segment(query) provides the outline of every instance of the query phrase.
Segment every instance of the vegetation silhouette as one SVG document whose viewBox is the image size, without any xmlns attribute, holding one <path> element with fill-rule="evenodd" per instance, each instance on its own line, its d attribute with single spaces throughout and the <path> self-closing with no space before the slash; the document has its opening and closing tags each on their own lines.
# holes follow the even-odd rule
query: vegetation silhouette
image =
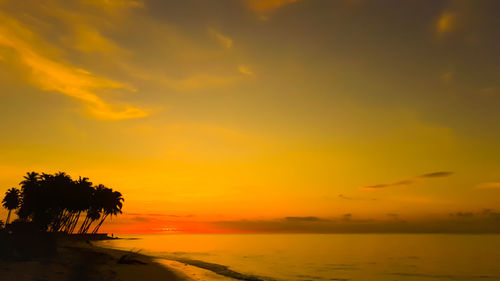
<svg viewBox="0 0 500 281">
<path fill-rule="evenodd" d="M 86 216 L 76 233 L 83 234 L 89 233 L 96 234 L 107 218 L 121 214 L 124 199 L 121 193 L 101 184 L 95 186 L 85 177 L 81 177 L 77 180 L 73 180 L 68 174 L 61 172 L 53 174 L 28 172 L 20 184 L 21 189 L 11 188 L 6 193 L 2 203 L 9 211 L 5 224 L 6 227 L 14 228 L 24 224 L 29 224 L 38 231 L 51 232 L 61 232 L 69 234 L 74 234 L 81 216 Z M 9 224 L 10 215 L 12 210 L 17 210 L 18 220 Z"/>
<path fill-rule="evenodd" d="M 2 204 L 7 210 L 8 208 L 8 213 L 7 218 L 5 224 L 8 224 L 9 222 L 12 210 L 13 210 L 17 209 L 20 203 L 20 193 L 19 189 L 15 188 L 10 188 L 6 193 L 4 198 L 2 202 Z"/>
</svg>

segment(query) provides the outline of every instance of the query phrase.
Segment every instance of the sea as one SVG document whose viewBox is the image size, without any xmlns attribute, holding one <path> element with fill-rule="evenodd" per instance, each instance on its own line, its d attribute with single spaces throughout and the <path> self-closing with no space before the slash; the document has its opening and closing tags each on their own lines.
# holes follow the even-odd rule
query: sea
<svg viewBox="0 0 500 281">
<path fill-rule="evenodd" d="M 200 277 L 198 272 L 198 280 L 272 280 L 281 281 L 330 280 L 375 281 L 462 280 L 500 280 L 500 235 L 472 234 L 166 234 L 162 235 L 122 235 L 119 239 L 96 242 L 100 246 L 137 252 L 155 257 L 159 262 L 178 261 L 211 273 Z"/>
</svg>

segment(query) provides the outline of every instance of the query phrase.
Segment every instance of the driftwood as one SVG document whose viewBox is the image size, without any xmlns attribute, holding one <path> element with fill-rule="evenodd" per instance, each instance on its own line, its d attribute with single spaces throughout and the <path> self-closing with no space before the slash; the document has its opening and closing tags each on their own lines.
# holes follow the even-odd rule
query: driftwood
<svg viewBox="0 0 500 281">
<path fill-rule="evenodd" d="M 135 252 L 131 252 L 126 254 L 125 254 L 120 257 L 117 262 L 119 264 L 140 264 L 144 265 L 148 263 L 142 261 L 138 259 L 139 255 L 139 254 Z"/>
</svg>

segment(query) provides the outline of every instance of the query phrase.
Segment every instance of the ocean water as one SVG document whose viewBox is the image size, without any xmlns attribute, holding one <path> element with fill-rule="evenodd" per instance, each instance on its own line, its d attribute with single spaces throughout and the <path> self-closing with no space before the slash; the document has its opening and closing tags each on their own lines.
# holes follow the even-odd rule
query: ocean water
<svg viewBox="0 0 500 281">
<path fill-rule="evenodd" d="M 223 265 L 228 267 L 227 275 L 238 273 L 242 276 L 255 276 L 262 280 L 286 280 L 290 281 L 319 280 L 385 281 L 436 280 L 500 280 L 500 235 L 417 234 L 251 234 L 169 234 L 165 235 L 143 235 L 119 236 L 126 239 L 99 241 L 98 245 L 106 247 L 136 251 L 162 259 L 187 260 L 191 263 L 202 267 L 218 269 L 217 265 Z M 192 260 L 204 262 L 198 264 Z"/>
</svg>

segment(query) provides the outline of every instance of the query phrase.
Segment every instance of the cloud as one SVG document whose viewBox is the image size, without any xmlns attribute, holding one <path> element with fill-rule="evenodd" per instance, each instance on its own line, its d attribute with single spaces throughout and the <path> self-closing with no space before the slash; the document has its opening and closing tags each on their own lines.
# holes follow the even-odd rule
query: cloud
<svg viewBox="0 0 500 281">
<path fill-rule="evenodd" d="M 74 37 L 70 39 L 73 46 L 76 49 L 83 52 L 99 52 L 108 54 L 114 52 L 123 51 L 115 43 L 108 39 L 102 36 L 98 30 L 85 25 L 80 25 L 75 27 Z"/>
<path fill-rule="evenodd" d="M 353 200 L 353 198 L 351 197 L 345 196 L 341 194 L 339 194 L 339 198 L 346 200 Z"/>
<path fill-rule="evenodd" d="M 339 198 L 345 200 L 364 200 L 375 201 L 378 199 L 374 198 L 359 197 L 355 197 L 345 196 L 343 194 L 339 194 Z"/>
<path fill-rule="evenodd" d="M 403 181 L 399 181 L 391 185 L 394 185 L 392 186 L 408 185 L 412 184 L 415 182 L 412 180 L 401 180 Z"/>
<path fill-rule="evenodd" d="M 404 186 L 411 185 L 415 183 L 416 183 L 417 179 L 424 179 L 437 178 L 450 176 L 454 173 L 453 172 L 441 171 L 437 172 L 434 172 L 425 174 L 418 176 L 413 179 L 409 179 L 398 181 L 397 182 L 380 184 L 364 186 L 360 187 L 362 189 L 380 189 L 388 187 L 399 186 Z"/>
<path fill-rule="evenodd" d="M 131 219 L 131 220 L 139 222 L 149 222 L 152 220 L 148 219 L 150 218 L 137 216 L 132 218 Z"/>
<path fill-rule="evenodd" d="M 125 8 L 143 8 L 145 4 L 141 1 L 133 0 L 85 0 L 84 3 L 92 5 L 102 7 L 106 7 Z"/>
<path fill-rule="evenodd" d="M 285 220 L 289 221 L 298 222 L 312 222 L 320 221 L 324 220 L 317 217 L 311 216 L 307 216 L 305 217 L 285 217 Z"/>
<path fill-rule="evenodd" d="M 87 113 L 100 112 L 98 119 L 106 119 L 102 111 L 124 112 L 120 115 L 111 115 L 109 119 L 135 118 L 152 113 L 151 109 L 139 111 L 127 110 L 131 108 L 108 99 L 111 96 L 119 96 L 132 91 L 131 82 L 146 95 L 150 96 L 164 90 L 169 92 L 178 91 L 205 90 L 233 85 L 244 80 L 252 71 L 246 67 L 243 74 L 239 69 L 233 51 L 221 51 L 222 48 L 228 50 L 234 47 L 234 41 L 223 32 L 213 28 L 207 28 L 206 24 L 199 26 L 206 36 L 200 36 L 199 31 L 156 18 L 148 7 L 143 10 L 136 10 L 146 6 L 142 1 L 124 0 L 107 0 L 103 1 L 93 0 L 71 1 L 53 0 L 45 3 L 15 4 L 11 1 L 5 2 L 0 1 L 1 10 L 24 25 L 24 29 L 33 32 L 32 36 L 20 36 L 39 56 L 69 67 L 82 68 L 96 76 L 113 80 L 117 79 L 128 87 L 116 88 L 100 88 L 86 89 L 109 106 L 94 106 L 92 111 L 86 102 Z M 135 35 L 139 35 L 142 40 L 128 40 Z M 214 44 L 207 44 L 207 39 L 212 40 Z M 149 59 L 150 55 L 162 59 Z M 154 3 L 146 2 L 152 9 Z M 17 35 L 25 33 L 14 31 Z M 117 76 L 110 77 L 108 72 Z M 2 58 L 5 52 L 0 52 Z M 21 14 L 28 15 L 21 18 Z M 34 72 L 29 69 L 25 72 Z"/>
<path fill-rule="evenodd" d="M 500 182 L 483 182 L 485 183 L 481 183 L 475 186 L 475 188 L 480 189 L 500 189 Z"/>
<path fill-rule="evenodd" d="M 419 176 L 421 178 L 431 178 L 446 177 L 450 176 L 454 173 L 453 172 L 443 171 L 438 171 L 440 172 L 436 172 L 424 174 Z"/>
<path fill-rule="evenodd" d="M 436 23 L 436 32 L 440 35 L 444 35 L 442 34 L 446 33 L 453 31 L 456 27 L 456 24 L 457 18 L 456 14 L 449 12 L 445 12 L 440 15 L 440 16 Z"/>
<path fill-rule="evenodd" d="M 135 216 L 144 217 L 165 217 L 184 218 L 189 218 L 194 217 L 196 216 L 192 214 L 184 215 L 170 214 L 152 213 L 125 213 L 125 215 Z"/>
<path fill-rule="evenodd" d="M 130 91 L 135 91 L 130 86 L 102 77 L 97 76 L 88 71 L 48 57 L 41 52 L 40 47 L 48 43 L 39 40 L 36 34 L 32 33 L 30 29 L 26 27 L 21 23 L 3 14 L 0 14 L 0 20 L 4 23 L 0 27 L 0 48 L 8 49 L 12 57 L 12 61 L 21 65 L 27 72 L 28 80 L 36 87 L 44 91 L 57 92 L 81 101 L 85 106 L 90 114 L 95 118 L 105 120 L 119 120 L 146 117 L 148 115 L 145 111 L 130 105 L 125 105 L 111 104 L 104 101 L 97 93 L 101 92 L 115 90 L 132 92 Z"/>
<path fill-rule="evenodd" d="M 351 213 L 347 213 L 343 215 L 342 216 L 342 220 L 351 220 L 352 216 L 352 215 Z"/>
<path fill-rule="evenodd" d="M 249 233 L 500 233 L 500 213 L 487 209 L 479 212 L 471 212 L 463 211 L 450 214 L 446 214 L 434 215 L 423 218 L 402 219 L 401 215 L 390 213 L 383 218 L 377 219 L 354 219 L 353 214 L 349 213 L 342 215 L 337 218 L 305 217 L 288 217 L 284 219 L 223 221 L 207 222 L 208 227 L 218 230 L 215 232 Z"/>
<path fill-rule="evenodd" d="M 494 42 L 497 38 L 493 35 L 495 31 L 493 27 L 497 22 L 497 14 L 498 6 L 496 1 L 476 1 L 448 0 L 446 4 L 434 23 L 434 32 L 438 38 L 449 40 L 454 44 L 461 41 L 469 45 L 482 45 L 489 42 Z"/>
<path fill-rule="evenodd" d="M 497 212 L 493 209 L 484 209 L 480 214 L 487 217 L 495 219 L 495 220 L 500 219 L 500 212 Z"/>
<path fill-rule="evenodd" d="M 214 29 L 210 28 L 209 31 L 209 33 L 213 36 L 225 47 L 229 49 L 231 48 L 233 44 L 233 40 L 230 37 L 222 35 L 222 34 Z"/>
<path fill-rule="evenodd" d="M 298 2 L 300 0 L 247 0 L 248 6 L 251 10 L 258 12 L 270 12 L 282 6 L 292 3 Z"/>
<path fill-rule="evenodd" d="M 458 212 L 449 214 L 451 217 L 471 217 L 475 215 L 471 212 Z"/>
<path fill-rule="evenodd" d="M 216 88 L 221 88 L 231 86 L 243 81 L 245 81 L 247 75 L 244 76 L 233 71 L 229 73 L 225 72 L 221 73 L 208 73 L 196 71 L 196 73 L 187 74 L 186 76 L 178 77 L 174 78 L 166 74 L 142 68 L 136 65 L 131 66 L 124 65 L 124 69 L 128 71 L 130 75 L 138 79 L 149 82 L 154 83 L 160 87 L 164 87 L 178 91 L 183 91 L 202 90 Z"/>
<path fill-rule="evenodd" d="M 366 189 L 376 189 L 389 187 L 396 186 L 401 186 L 410 185 L 414 183 L 414 181 L 410 180 L 403 180 L 397 182 L 385 184 L 379 184 L 367 186 L 364 186 L 361 188 Z"/>
<path fill-rule="evenodd" d="M 227 86 L 235 83 L 243 79 L 238 75 L 220 75 L 202 74 L 198 74 L 179 80 L 172 79 L 167 77 L 164 77 L 158 81 L 167 87 L 182 91 L 203 89 L 210 88 L 214 88 Z"/>
<path fill-rule="evenodd" d="M 241 65 L 239 66 L 238 67 L 238 71 L 243 74 L 246 75 L 252 75 L 254 74 L 252 70 L 249 67 Z"/>
<path fill-rule="evenodd" d="M 477 211 L 463 210 L 448 214 L 447 213 L 437 214 L 421 217 L 403 218 L 401 214 L 389 213 L 377 219 L 365 218 L 360 218 L 351 213 L 346 213 L 336 217 L 304 216 L 291 216 L 273 219 L 253 220 L 229 220 L 221 221 L 201 220 L 182 215 L 175 215 L 128 213 L 111 222 L 106 226 L 109 230 L 114 227 L 114 231 L 125 230 L 129 233 L 193 232 L 218 233 L 500 233 L 500 213 L 491 208 Z"/>
<path fill-rule="evenodd" d="M 393 184 L 377 184 L 375 185 L 364 186 L 361 188 L 368 189 L 372 189 L 383 188 L 391 186 L 393 186 Z"/>
<path fill-rule="evenodd" d="M 167 215 L 168 217 L 183 218 L 189 218 L 194 217 L 196 216 L 192 214 L 186 215 L 174 215 L 170 214 L 172 215 Z"/>
</svg>

